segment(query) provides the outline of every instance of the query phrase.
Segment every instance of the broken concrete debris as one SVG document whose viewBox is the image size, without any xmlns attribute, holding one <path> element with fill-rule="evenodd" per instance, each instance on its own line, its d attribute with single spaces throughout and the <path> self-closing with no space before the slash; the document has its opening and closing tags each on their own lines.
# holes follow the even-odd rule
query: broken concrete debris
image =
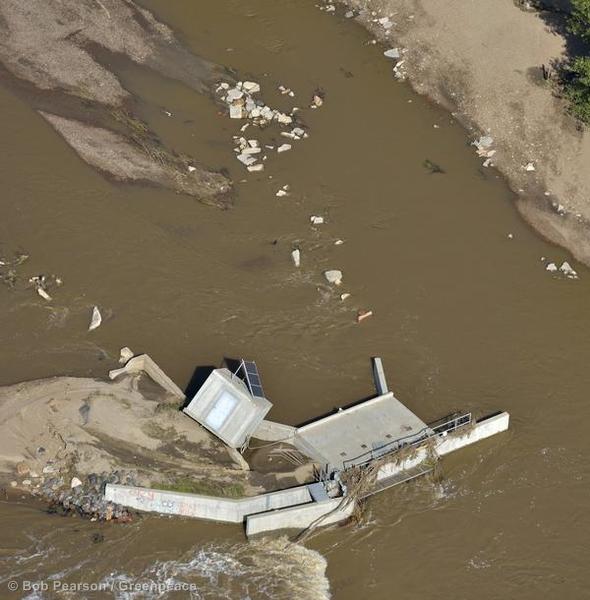
<svg viewBox="0 0 590 600">
<path fill-rule="evenodd" d="M 245 153 L 242 153 L 237 155 L 238 160 L 244 164 L 244 165 L 249 166 L 255 163 L 257 159 L 255 157 Z"/>
<path fill-rule="evenodd" d="M 576 270 L 575 271 L 568 261 L 564 261 L 558 269 L 556 263 L 552 262 L 548 263 L 545 268 L 547 272 L 555 273 L 559 272 L 563 275 L 569 279 L 578 279 L 579 277 Z"/>
<path fill-rule="evenodd" d="M 316 109 L 322 106 L 324 102 L 325 94 L 324 92 L 320 90 L 316 90 L 314 93 L 310 107 L 310 108 L 315 109 Z"/>
<path fill-rule="evenodd" d="M 324 218 L 321 216 L 312 215 L 310 218 L 310 220 L 313 225 L 317 225 L 324 224 Z"/>
<path fill-rule="evenodd" d="M 289 185 L 287 184 L 277 191 L 275 195 L 278 197 L 284 197 L 288 195 Z"/>
<path fill-rule="evenodd" d="M 405 61 L 406 60 L 402 59 L 393 67 L 393 71 L 394 77 L 400 81 L 404 81 L 407 76 L 407 70 L 405 65 Z"/>
<path fill-rule="evenodd" d="M 492 166 L 492 157 L 496 154 L 496 150 L 491 148 L 493 144 L 493 139 L 490 135 L 484 135 L 471 143 L 476 147 L 476 151 L 479 156 L 485 159 L 482 166 L 486 167 Z"/>
<path fill-rule="evenodd" d="M 341 271 L 333 269 L 331 270 L 324 271 L 324 276 L 328 283 L 339 285 L 341 284 L 343 275 Z"/>
<path fill-rule="evenodd" d="M 340 295 L 340 300 L 343 301 L 344 301 L 350 297 L 351 295 L 351 294 L 347 292 Z"/>
<path fill-rule="evenodd" d="M 258 83 L 249 81 L 244 81 L 242 85 L 243 90 L 249 94 L 252 94 L 257 93 L 261 91 L 261 87 Z"/>
<path fill-rule="evenodd" d="M 102 316 L 100 311 L 98 307 L 94 306 L 92 311 L 91 320 L 88 330 L 91 331 L 97 328 L 101 325 L 102 321 Z"/>
<path fill-rule="evenodd" d="M 34 276 L 29 279 L 29 283 L 33 284 L 38 295 L 47 301 L 51 301 L 53 299 L 49 293 L 49 288 L 62 285 L 62 279 L 54 275 L 49 276 L 41 275 L 37 275 L 39 276 Z"/>
<path fill-rule="evenodd" d="M 274 122 L 280 125 L 286 126 L 294 124 L 295 106 L 290 114 L 274 109 L 253 96 L 261 91 L 260 84 L 250 81 L 238 82 L 233 88 L 228 82 L 222 82 L 217 86 L 216 91 L 220 98 L 228 107 L 230 118 L 239 119 L 248 119 L 249 121 L 240 127 L 240 133 L 244 133 L 250 124 L 257 126 L 262 129 Z M 267 156 L 263 154 L 262 145 L 255 139 L 247 139 L 242 136 L 234 136 L 235 146 L 234 150 L 239 161 L 251 172 L 263 171 L 264 167 L 257 161 L 267 161 Z M 299 124 L 295 124 L 291 129 L 279 132 L 281 136 L 294 140 L 300 140 L 308 137 L 308 133 Z M 283 86 L 279 86 L 279 90 L 284 94 L 294 96 L 292 90 Z M 290 144 L 281 144 L 276 151 L 283 152 L 292 148 Z M 274 149 L 275 145 L 265 145 L 264 147 L 270 150 Z"/>
<path fill-rule="evenodd" d="M 118 360 L 119 364 L 126 364 L 134 355 L 133 351 L 128 347 L 124 347 L 120 349 L 120 355 Z"/>
<path fill-rule="evenodd" d="M 377 21 L 385 30 L 389 30 L 393 27 L 394 23 L 388 16 L 376 19 L 376 23 Z"/>
<path fill-rule="evenodd" d="M 546 270 L 550 272 L 557 272 L 558 268 L 556 264 L 552 262 L 546 266 Z"/>
<path fill-rule="evenodd" d="M 560 267 L 559 270 L 567 277 L 571 279 L 578 279 L 578 277 L 577 273 L 571 266 L 567 261 L 564 261 Z"/>
<path fill-rule="evenodd" d="M 286 87 L 282 85 L 280 85 L 279 84 L 278 89 L 282 95 L 290 95 L 288 96 L 293 97 L 296 95 L 295 94 L 291 89 Z"/>
<path fill-rule="evenodd" d="M 535 166 L 533 162 L 529 162 L 523 167 L 525 171 L 529 172 L 536 171 Z"/>
<path fill-rule="evenodd" d="M 301 254 L 300 250 L 297 248 L 292 251 L 291 256 L 295 267 L 300 267 L 301 261 Z"/>
<path fill-rule="evenodd" d="M 372 316 L 373 316 L 373 312 L 371 310 L 365 311 L 362 310 L 357 312 L 357 323 L 359 323 L 368 318 Z"/>
<path fill-rule="evenodd" d="M 401 55 L 399 49 L 397 48 L 392 48 L 387 50 L 383 53 L 387 58 L 398 59 L 399 59 Z"/>
</svg>

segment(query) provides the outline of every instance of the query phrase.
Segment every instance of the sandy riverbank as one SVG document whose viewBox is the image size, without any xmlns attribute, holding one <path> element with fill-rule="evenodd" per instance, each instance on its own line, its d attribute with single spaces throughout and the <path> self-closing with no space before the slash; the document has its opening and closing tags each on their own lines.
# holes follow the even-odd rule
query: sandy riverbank
<svg viewBox="0 0 590 600">
<path fill-rule="evenodd" d="M 173 148 L 166 147 L 147 123 L 137 116 L 139 106 L 151 101 L 132 94 L 121 81 L 114 65 L 116 61 L 132 63 L 184 84 L 201 94 L 210 95 L 212 85 L 227 74 L 223 68 L 194 55 L 177 40 L 173 32 L 149 12 L 133 2 L 120 0 L 44 2 L 36 0 L 24 4 L 14 0 L 6 0 L 0 4 L 0 82 L 36 110 L 63 138 L 85 162 L 116 181 L 149 183 L 193 196 L 208 204 L 225 207 L 230 204 L 231 183 L 225 176 L 202 165 L 195 158 L 178 154 Z"/>
<path fill-rule="evenodd" d="M 492 164 L 505 175 L 518 196 L 518 207 L 525 218 L 548 239 L 567 248 L 579 260 L 590 263 L 590 135 L 580 130 L 566 112 L 566 105 L 543 78 L 542 65 L 549 67 L 565 58 L 566 41 L 556 30 L 560 25 L 553 14 L 551 27 L 547 15 L 520 10 L 512 0 L 473 0 L 469 2 L 461 0 L 346 0 L 345 4 L 359 13 L 356 18 L 388 46 L 403 49 L 403 70 L 414 88 L 447 108 L 469 129 L 475 140 L 482 132 L 494 138 Z M 384 27 L 377 19 L 389 16 L 393 25 Z M 535 170 L 524 170 L 530 162 Z"/>
<path fill-rule="evenodd" d="M 104 483 L 115 483 L 153 487 L 218 496 L 240 497 L 278 489 L 301 477 L 307 477 L 311 471 L 283 464 L 279 458 L 268 465 L 262 456 L 255 460 L 261 470 L 245 469 L 243 460 L 203 428 L 181 412 L 179 398 L 160 387 L 144 374 L 122 375 L 114 381 L 69 377 L 58 377 L 21 383 L 0 389 L 0 489 L 17 493 L 28 492 L 63 509 L 102 519 L 128 517 L 123 508 L 110 506 L 103 498 Z"/>
</svg>

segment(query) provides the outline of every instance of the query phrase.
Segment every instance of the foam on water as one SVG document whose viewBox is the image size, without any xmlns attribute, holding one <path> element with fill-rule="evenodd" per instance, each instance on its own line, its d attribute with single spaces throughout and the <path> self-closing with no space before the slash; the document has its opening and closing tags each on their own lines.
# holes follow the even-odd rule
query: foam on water
<svg viewBox="0 0 590 600">
<path fill-rule="evenodd" d="M 322 555 L 301 545 L 291 543 L 285 538 L 275 539 L 261 539 L 250 543 L 228 544 L 210 544 L 192 549 L 175 560 L 157 561 L 136 575 L 125 572 L 114 572 L 103 578 L 102 582 L 114 588 L 121 582 L 132 582 L 153 586 L 154 591 L 149 594 L 134 591 L 114 592 L 116 600 L 134 600 L 139 598 L 162 599 L 169 597 L 169 592 L 165 589 L 179 583 L 196 584 L 196 591 L 188 592 L 191 598 L 246 600 L 288 600 L 295 599 L 326 600 L 330 598 L 329 582 L 326 576 L 327 562 Z"/>
</svg>

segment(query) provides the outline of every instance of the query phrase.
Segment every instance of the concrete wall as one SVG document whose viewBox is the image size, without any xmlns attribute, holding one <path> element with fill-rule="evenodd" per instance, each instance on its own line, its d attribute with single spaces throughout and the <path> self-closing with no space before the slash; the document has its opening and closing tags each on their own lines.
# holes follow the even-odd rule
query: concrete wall
<svg viewBox="0 0 590 600">
<path fill-rule="evenodd" d="M 342 498 L 336 498 L 324 502 L 311 504 L 248 516 L 246 520 L 246 533 L 248 537 L 271 531 L 290 529 L 302 530 L 317 522 L 318 526 L 326 526 L 346 519 L 352 515 L 355 507 L 354 502 L 348 502 L 341 508 Z"/>
<path fill-rule="evenodd" d="M 436 440 L 435 450 L 437 455 L 442 456 L 466 446 L 507 430 L 509 426 L 509 413 L 503 412 L 497 415 L 480 420 L 472 427 L 466 427 Z M 414 467 L 430 457 L 426 447 L 417 447 L 416 451 L 398 463 L 387 463 L 380 468 L 377 474 L 377 480 L 387 478 Z"/>
<path fill-rule="evenodd" d="M 247 498 L 233 499 L 167 491 L 121 485 L 107 484 L 105 491 L 105 499 L 124 506 L 137 510 L 192 517 L 223 522 L 242 523 L 247 515 L 311 502 L 311 497 L 306 485 Z"/>
<path fill-rule="evenodd" d="M 147 373 L 153 381 L 172 394 L 184 401 L 186 397 L 182 390 L 168 377 L 149 355 L 145 354 L 131 358 L 123 368 L 109 371 L 109 377 L 112 381 L 121 374 L 133 374 L 141 372 Z"/>
<path fill-rule="evenodd" d="M 508 412 L 503 412 L 496 415 L 482 419 L 476 423 L 473 427 L 460 430 L 454 434 L 450 434 L 445 437 L 440 438 L 436 448 L 437 453 L 442 456 L 466 446 L 507 430 L 509 426 L 509 420 L 510 416 Z"/>
<path fill-rule="evenodd" d="M 272 441 L 277 442 L 279 441 L 292 442 L 296 432 L 296 428 L 291 426 L 286 425 L 266 420 L 263 420 L 251 436 L 257 439 L 265 441 Z"/>
</svg>

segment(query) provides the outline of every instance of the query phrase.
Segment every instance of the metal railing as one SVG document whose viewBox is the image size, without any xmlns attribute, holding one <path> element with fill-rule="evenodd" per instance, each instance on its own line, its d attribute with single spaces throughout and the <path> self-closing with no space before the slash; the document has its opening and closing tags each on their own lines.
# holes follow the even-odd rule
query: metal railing
<svg viewBox="0 0 590 600">
<path fill-rule="evenodd" d="M 467 425 L 471 423 L 472 419 L 472 413 L 453 413 L 428 425 L 418 432 L 394 440 L 377 448 L 374 448 L 363 453 L 354 458 L 343 460 L 343 467 L 346 469 L 357 466 L 365 466 L 377 458 L 400 451 L 401 449 L 418 445 L 431 438 L 449 433 Z"/>
</svg>

